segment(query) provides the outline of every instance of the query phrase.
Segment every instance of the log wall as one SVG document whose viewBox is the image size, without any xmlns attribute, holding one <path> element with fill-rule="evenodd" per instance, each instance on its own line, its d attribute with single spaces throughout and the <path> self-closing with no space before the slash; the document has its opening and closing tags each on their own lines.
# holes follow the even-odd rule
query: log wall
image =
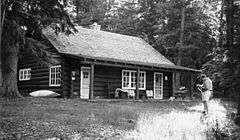
<svg viewBox="0 0 240 140">
<path fill-rule="evenodd" d="M 122 70 L 133 70 L 135 69 L 130 69 L 117 67 L 113 67 L 105 66 L 95 65 L 94 72 L 94 97 L 97 98 L 109 98 L 108 92 L 113 93 L 116 89 L 117 88 L 121 88 L 122 86 Z M 171 77 L 172 79 L 172 73 L 168 72 L 162 72 L 163 73 L 163 82 L 164 90 L 163 88 L 164 98 L 169 98 L 171 95 L 172 97 L 172 82 Z M 154 71 L 144 70 L 140 70 L 146 72 L 146 90 L 153 90 L 154 84 Z M 73 91 L 78 93 L 81 94 L 80 91 L 80 79 L 77 78 L 74 82 L 74 87 Z M 140 98 L 144 93 L 145 95 L 145 90 L 140 90 Z M 78 77 L 80 77 L 81 71 L 81 69 L 79 68 L 80 69 L 76 70 L 79 75 Z M 80 67 L 83 66 L 86 66 L 90 67 L 90 65 L 80 65 Z M 168 77 L 167 80 L 164 79 L 165 77 L 166 76 Z M 161 71 L 155 71 L 157 72 L 161 72 Z"/>
<path fill-rule="evenodd" d="M 62 86 L 58 87 L 50 87 L 49 84 L 49 67 L 52 65 L 61 65 L 62 57 L 52 48 L 46 48 L 51 54 L 53 62 L 55 62 L 54 64 L 50 64 L 44 63 L 38 57 L 34 55 L 30 52 L 23 52 L 22 50 L 21 55 L 22 55 L 18 63 L 18 76 L 17 74 L 19 92 L 24 96 L 28 96 L 30 92 L 32 92 L 38 90 L 51 90 L 58 93 L 62 94 Z M 31 76 L 30 80 L 23 81 L 19 81 L 19 69 L 25 69 L 27 68 L 31 68 Z"/>
<path fill-rule="evenodd" d="M 43 89 L 51 90 L 60 93 L 64 97 L 80 97 L 81 81 L 81 67 L 91 67 L 87 64 L 82 64 L 80 60 L 64 57 L 62 57 L 58 54 L 53 51 L 54 57 L 58 63 L 52 65 L 61 65 L 62 73 L 62 83 L 60 87 L 49 87 L 49 66 L 43 65 L 39 60 L 34 57 L 36 56 L 26 53 L 22 60 L 19 63 L 19 69 L 26 68 L 31 68 L 31 80 L 25 81 L 19 81 L 18 84 L 20 92 L 25 94 L 34 91 L 38 90 Z M 133 69 L 126 68 L 105 66 L 99 65 L 94 65 L 94 83 L 93 81 L 94 88 L 94 98 L 109 98 L 109 92 L 114 93 L 115 89 L 122 87 L 122 70 L 137 70 Z M 172 72 L 166 72 L 158 71 L 145 70 L 139 69 L 146 72 L 146 90 L 153 90 L 154 84 L 154 72 L 163 72 L 163 81 L 164 87 L 163 91 L 164 95 L 164 98 L 169 98 L 172 94 Z M 140 99 L 141 95 L 145 94 L 145 90 L 140 90 Z M 75 79 L 72 79 L 72 71 L 76 72 L 75 73 Z M 165 80 L 165 76 L 169 77 Z"/>
</svg>

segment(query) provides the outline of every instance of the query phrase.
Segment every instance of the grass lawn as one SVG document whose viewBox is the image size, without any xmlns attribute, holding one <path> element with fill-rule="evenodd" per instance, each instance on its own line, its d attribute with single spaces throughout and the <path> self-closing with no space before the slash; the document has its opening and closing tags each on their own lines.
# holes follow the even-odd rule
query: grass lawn
<svg viewBox="0 0 240 140">
<path fill-rule="evenodd" d="M 186 108 L 195 106 L 199 104 L 199 102 L 193 101 L 189 102 L 179 101 L 129 101 L 125 100 L 119 101 L 103 101 L 99 100 L 95 101 L 86 101 L 78 99 L 68 99 L 46 98 L 28 98 L 17 99 L 17 101 L 8 101 L 4 99 L 0 99 L 1 104 L 0 105 L 0 139 L 42 139 L 56 137 L 65 139 L 69 139 L 76 134 L 82 137 L 99 138 L 115 138 L 127 132 L 134 131 L 143 122 L 138 120 L 144 114 L 159 114 L 160 117 L 165 114 L 169 114 L 174 111 L 183 112 L 191 112 L 186 110 Z M 225 108 L 234 109 L 234 104 L 229 103 L 225 103 Z"/>
</svg>

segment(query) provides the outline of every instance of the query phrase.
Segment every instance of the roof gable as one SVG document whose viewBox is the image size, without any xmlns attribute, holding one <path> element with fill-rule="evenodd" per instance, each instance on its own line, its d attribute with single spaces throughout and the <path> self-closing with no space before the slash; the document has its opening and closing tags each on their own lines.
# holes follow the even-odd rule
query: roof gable
<svg viewBox="0 0 240 140">
<path fill-rule="evenodd" d="M 103 31 L 88 29 L 80 27 L 77 27 L 78 33 L 72 34 L 68 36 L 62 33 L 56 35 L 52 29 L 48 28 L 43 30 L 43 32 L 56 49 L 61 53 L 80 56 L 91 57 L 93 58 L 115 60 L 127 62 L 135 62 L 144 64 L 154 64 L 175 65 L 171 61 L 166 58 L 156 50 L 150 45 L 140 38 L 131 36 L 124 35 Z"/>
</svg>

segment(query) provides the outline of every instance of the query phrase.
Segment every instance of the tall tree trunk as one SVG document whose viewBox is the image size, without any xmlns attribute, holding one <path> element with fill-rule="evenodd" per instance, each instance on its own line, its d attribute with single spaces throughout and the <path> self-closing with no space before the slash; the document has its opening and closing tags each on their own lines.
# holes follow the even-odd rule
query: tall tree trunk
<svg viewBox="0 0 240 140">
<path fill-rule="evenodd" d="M 240 119 L 240 94 L 239 92 L 238 98 L 238 104 L 237 113 Z M 239 87 L 238 90 L 239 91 Z M 239 123 L 240 123 L 240 122 L 239 121 Z"/>
<path fill-rule="evenodd" d="M 0 0 L 0 91 L 1 93 L 1 88 L 3 83 L 2 70 L 2 46 L 1 48 L 2 44 L 2 0 Z"/>
<path fill-rule="evenodd" d="M 227 48 L 229 51 L 229 55 L 228 53 L 229 58 L 229 62 L 234 62 L 234 53 L 236 53 L 234 49 L 234 23 L 234 0 L 225 0 L 226 8 L 226 22 L 227 32 L 226 36 L 227 42 Z M 237 115 L 238 115 L 236 119 L 235 118 L 236 125 L 237 123 L 240 127 L 240 95 L 239 88 L 237 88 L 238 96 L 238 102 Z M 239 68 L 238 66 L 234 68 L 232 67 L 236 73 L 235 77 L 237 77 L 238 74 L 239 76 Z M 239 87 L 239 84 L 236 86 Z M 237 64 L 231 63 L 235 65 Z"/>
<path fill-rule="evenodd" d="M 2 54 L 2 34 L 3 28 L 5 17 L 6 7 L 4 7 L 2 6 L 4 2 L 5 1 L 0 0 L 0 92 L 4 92 L 2 90 L 3 83 L 3 79 L 2 64 L 2 57 L 3 59 Z"/>
<path fill-rule="evenodd" d="M 226 13 L 226 17 L 227 33 L 227 47 L 230 51 L 233 46 L 234 30 L 234 23 L 233 19 L 234 21 L 233 13 L 234 1 L 232 0 L 225 0 L 225 3 L 227 7 L 226 7 L 227 9 Z"/>
<path fill-rule="evenodd" d="M 238 104 L 237 109 L 237 116 L 234 121 L 235 121 L 235 122 L 239 127 L 240 125 L 240 84 L 239 82 L 236 86 L 236 90 L 238 94 L 238 99 L 237 100 Z M 240 72 L 240 66 L 236 67 L 238 68 L 238 73 L 237 73 L 239 76 Z"/>
<path fill-rule="evenodd" d="M 18 59 L 19 45 L 20 44 L 16 43 L 8 46 L 4 46 L 3 51 L 4 49 L 3 56 L 4 59 L 3 64 L 3 96 L 6 97 L 21 97 L 21 96 L 18 90 L 17 81 L 18 81 L 17 74 Z"/>
<path fill-rule="evenodd" d="M 185 5 L 184 5 L 181 12 L 181 24 L 180 35 L 179 44 L 177 45 L 178 49 L 177 65 L 179 65 L 180 66 L 182 62 L 182 57 L 183 53 L 182 50 L 184 43 L 183 45 L 184 34 L 185 18 Z M 180 80 L 181 82 L 181 74 L 182 73 L 178 72 L 176 74 L 176 86 L 178 89 L 181 85 Z"/>
<path fill-rule="evenodd" d="M 79 0 L 76 0 L 76 17 L 79 18 L 80 5 L 80 4 Z"/>
<path fill-rule="evenodd" d="M 180 36 L 180 40 L 179 38 L 180 43 L 178 55 L 178 58 L 177 65 L 181 65 L 182 57 L 182 49 L 184 44 L 183 43 L 184 35 L 185 21 L 185 6 L 183 6 L 181 13 L 181 23 Z"/>
<path fill-rule="evenodd" d="M 3 40 L 2 41 L 2 57 L 4 61 L 2 61 L 3 84 L 3 89 L 2 96 L 5 97 L 15 98 L 16 97 L 21 97 L 21 96 L 18 90 L 17 81 L 18 81 L 17 74 L 18 60 L 19 50 L 21 38 L 21 31 L 19 25 L 13 20 L 6 20 L 6 22 L 4 25 L 2 37 L 5 39 Z"/>
<path fill-rule="evenodd" d="M 220 18 L 219 22 L 220 20 L 219 34 L 218 45 L 216 46 L 221 47 L 223 47 L 223 41 L 224 37 L 223 36 L 224 22 L 223 15 L 224 17 L 224 7 L 225 3 L 224 5 L 224 0 L 222 0 L 221 5 Z"/>
</svg>

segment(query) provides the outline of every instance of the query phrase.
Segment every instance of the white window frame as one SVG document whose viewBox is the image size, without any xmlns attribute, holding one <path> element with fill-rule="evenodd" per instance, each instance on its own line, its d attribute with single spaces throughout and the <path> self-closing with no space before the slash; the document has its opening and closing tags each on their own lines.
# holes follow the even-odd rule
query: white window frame
<svg viewBox="0 0 240 140">
<path fill-rule="evenodd" d="M 154 99 L 156 99 L 156 92 L 155 94 L 156 86 L 156 75 L 159 74 L 161 75 L 161 90 L 162 98 L 160 99 L 163 99 L 163 73 L 159 72 L 154 72 Z"/>
<path fill-rule="evenodd" d="M 57 80 L 60 80 L 61 81 L 61 65 L 57 65 L 55 66 L 51 66 L 49 69 L 49 86 L 61 86 L 61 82 L 58 84 L 57 85 Z M 54 82 L 52 85 L 51 81 L 52 77 L 51 78 L 52 72 L 51 74 L 51 69 L 55 69 L 55 76 L 54 79 L 55 77 Z M 60 78 L 58 78 L 56 77 L 57 73 L 56 72 L 56 68 L 60 68 Z"/>
<path fill-rule="evenodd" d="M 132 79 L 131 76 L 132 74 L 130 73 L 137 73 L 137 71 L 131 70 L 122 70 L 122 89 L 134 89 L 135 91 L 136 87 L 131 87 L 132 80 L 131 82 Z M 124 87 L 124 72 L 128 72 L 129 74 L 129 82 L 128 80 L 129 84 L 128 87 Z M 144 84 L 143 82 L 144 86 L 145 87 L 141 88 L 139 87 L 139 90 L 145 90 L 146 88 L 146 72 L 145 71 L 141 71 L 139 72 L 144 74 Z M 139 79 L 140 81 L 140 76 Z M 138 85 L 140 86 L 140 84 Z"/>
<path fill-rule="evenodd" d="M 145 90 L 146 88 L 146 72 L 144 71 L 140 71 L 139 75 L 140 74 L 143 73 L 144 75 L 143 79 L 144 78 L 143 84 L 143 88 L 140 88 L 140 84 L 139 87 L 140 90 Z M 141 81 L 139 81 L 139 85 L 141 82 Z M 140 76 L 139 79 L 140 80 Z"/>
<path fill-rule="evenodd" d="M 19 81 L 26 81 L 31 79 L 31 68 L 28 68 L 24 69 L 19 69 Z"/>
</svg>

